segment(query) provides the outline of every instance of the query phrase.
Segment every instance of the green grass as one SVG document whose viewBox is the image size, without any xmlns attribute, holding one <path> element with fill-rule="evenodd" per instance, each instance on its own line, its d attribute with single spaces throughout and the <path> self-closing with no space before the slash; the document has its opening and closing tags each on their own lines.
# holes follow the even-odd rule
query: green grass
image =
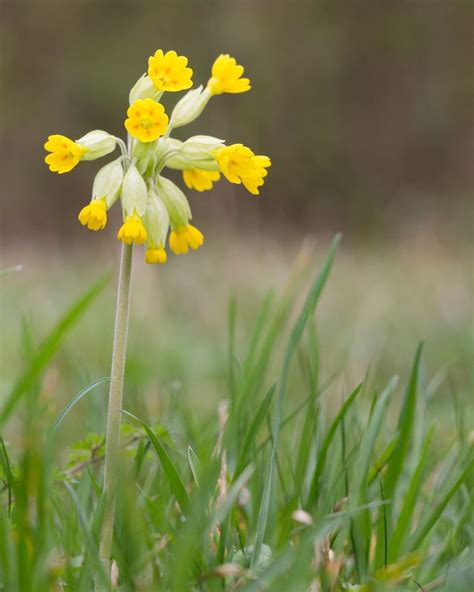
<svg viewBox="0 0 474 592">
<path fill-rule="evenodd" d="M 135 279 L 129 361 L 126 386 L 120 479 L 117 491 L 117 520 L 113 552 L 118 590 L 215 591 L 231 590 L 254 591 L 430 590 L 465 591 L 473 589 L 473 467 L 468 368 L 469 342 L 466 325 L 438 321 L 428 334 L 413 336 L 433 310 L 433 300 L 415 298 L 390 321 L 397 343 L 391 345 L 391 332 L 372 308 L 381 301 L 380 286 L 371 285 L 371 279 L 393 277 L 390 298 L 402 301 L 396 270 L 402 259 L 391 256 L 374 273 L 352 266 L 357 257 L 344 252 L 333 261 L 335 242 L 326 260 L 307 256 L 267 294 L 263 287 L 276 268 L 269 256 L 261 278 L 250 264 L 245 274 L 259 281 L 231 296 L 223 290 L 226 268 L 216 260 L 195 269 L 178 259 L 177 270 L 157 274 L 166 284 L 158 285 L 138 267 Z M 5 349 L 1 413 L 3 437 L 0 443 L 0 589 L 6 592 L 91 591 L 93 579 L 108 583 L 97 553 L 103 507 L 101 488 L 106 399 L 114 289 L 101 280 L 84 291 L 85 268 L 78 263 L 73 273 L 48 271 L 48 283 L 16 273 L 1 278 L 5 309 L 14 308 L 16 294 L 29 282 L 31 311 L 46 318 L 4 316 L 10 349 Z M 375 343 L 373 366 L 359 353 Z M 405 268 L 402 277 L 413 281 L 417 274 Z M 67 303 L 64 292 L 77 295 Z M 415 330 L 410 313 L 420 323 Z"/>
</svg>

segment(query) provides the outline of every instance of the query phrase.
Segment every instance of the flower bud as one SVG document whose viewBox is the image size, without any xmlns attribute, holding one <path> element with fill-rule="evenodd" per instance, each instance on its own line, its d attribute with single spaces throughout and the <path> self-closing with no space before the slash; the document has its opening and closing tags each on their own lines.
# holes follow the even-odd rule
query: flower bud
<svg viewBox="0 0 474 592">
<path fill-rule="evenodd" d="M 123 181 L 122 192 L 122 203 L 126 216 L 132 216 L 135 212 L 141 217 L 143 217 L 146 208 L 147 194 L 147 185 L 134 164 L 132 164 L 126 173 Z"/>
<path fill-rule="evenodd" d="M 146 73 L 140 77 L 132 88 L 129 95 L 129 100 L 130 104 L 134 103 L 137 100 L 150 98 L 154 100 L 158 100 L 161 96 L 162 92 L 158 91 L 150 78 Z"/>
<path fill-rule="evenodd" d="M 206 105 L 212 95 L 207 88 L 203 91 L 202 85 L 197 88 L 189 91 L 178 102 L 175 106 L 171 116 L 169 127 L 171 129 L 183 126 L 189 124 L 200 116 Z"/>
<path fill-rule="evenodd" d="M 212 171 L 219 171 L 219 167 L 212 152 L 225 146 L 223 140 L 210 136 L 198 135 L 190 138 L 176 147 L 176 152 L 165 161 L 168 168 L 180 170 L 191 168 Z"/>
<path fill-rule="evenodd" d="M 94 160 L 102 157 L 112 152 L 116 146 L 116 138 L 104 131 L 100 130 L 94 130 L 77 140 L 76 142 L 87 149 L 81 158 L 81 160 Z"/>
<path fill-rule="evenodd" d="M 191 137 L 183 143 L 180 149 L 182 153 L 190 156 L 191 157 L 202 158 L 217 149 L 224 147 L 224 140 L 219 139 L 211 136 L 201 135 L 197 135 Z"/>
<path fill-rule="evenodd" d="M 186 197 L 179 187 L 174 184 L 173 182 L 166 178 L 158 176 L 156 182 L 156 187 L 160 198 L 166 207 L 171 221 L 174 226 L 185 226 L 192 217 L 191 211 Z"/>
<path fill-rule="evenodd" d="M 161 245 L 165 245 L 169 226 L 169 214 L 164 204 L 154 189 L 150 187 L 144 219 L 144 223 L 147 231 L 147 244 L 151 246 L 157 247 Z"/>
<path fill-rule="evenodd" d="M 114 204 L 119 194 L 122 185 L 123 177 L 123 169 L 119 158 L 106 165 L 99 170 L 94 180 L 92 192 L 93 199 L 98 199 L 105 198 L 108 209 Z"/>
</svg>

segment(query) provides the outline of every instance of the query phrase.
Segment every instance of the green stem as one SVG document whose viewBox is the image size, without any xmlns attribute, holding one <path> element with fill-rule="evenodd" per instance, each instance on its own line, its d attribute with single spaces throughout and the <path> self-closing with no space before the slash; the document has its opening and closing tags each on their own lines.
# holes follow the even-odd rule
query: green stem
<svg viewBox="0 0 474 592">
<path fill-rule="evenodd" d="M 108 406 L 104 478 L 104 486 L 105 506 L 99 551 L 99 555 L 107 574 L 110 573 L 110 560 L 113 536 L 115 501 L 115 493 L 117 481 L 118 458 L 120 442 L 120 431 L 124 376 L 128 326 L 133 245 L 122 244 L 116 308 L 115 327 L 112 357 L 111 377 Z"/>
</svg>

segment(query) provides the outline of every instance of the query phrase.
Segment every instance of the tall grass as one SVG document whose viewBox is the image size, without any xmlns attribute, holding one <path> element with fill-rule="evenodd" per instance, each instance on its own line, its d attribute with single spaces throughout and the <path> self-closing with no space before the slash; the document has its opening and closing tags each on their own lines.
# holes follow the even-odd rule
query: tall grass
<svg viewBox="0 0 474 592">
<path fill-rule="evenodd" d="M 195 413 L 191 403 L 175 397 L 162 417 L 140 417 L 125 407 L 116 527 L 113 545 L 112 585 L 98 558 L 98 544 L 104 510 L 100 477 L 104 452 L 104 434 L 84 433 L 84 440 L 63 451 L 64 433 L 84 398 L 94 397 L 107 376 L 85 385 L 64 411 L 52 416 L 41 394 L 44 373 L 69 330 L 89 306 L 94 311 L 94 299 L 105 283 L 103 279 L 76 301 L 38 348 L 25 336 L 25 363 L 20 377 L 4 397 L 0 416 L 5 436 L 0 442 L 1 509 L 0 514 L 0 589 L 5 592 L 90 591 L 94 580 L 121 591 L 259 591 L 425 590 L 466 591 L 473 589 L 473 457 L 463 420 L 459 421 L 456 439 L 436 441 L 439 432 L 426 421 L 432 400 L 425 395 L 432 385 L 423 368 L 422 345 L 415 349 L 411 371 L 378 386 L 369 373 L 340 393 L 338 402 L 322 378 L 320 354 L 332 344 L 319 342 L 313 314 L 330 272 L 336 248 L 336 240 L 321 271 L 316 276 L 302 306 L 298 296 L 309 266 L 296 273 L 282 294 L 263 299 L 251 333 L 243 343 L 239 338 L 239 302 L 231 300 L 228 317 L 227 388 L 217 409 Z M 277 354 L 282 343 L 286 352 L 281 363 Z M 462 402 L 458 400 L 457 417 L 463 417 Z M 14 419 L 15 433 L 4 431 Z"/>
</svg>

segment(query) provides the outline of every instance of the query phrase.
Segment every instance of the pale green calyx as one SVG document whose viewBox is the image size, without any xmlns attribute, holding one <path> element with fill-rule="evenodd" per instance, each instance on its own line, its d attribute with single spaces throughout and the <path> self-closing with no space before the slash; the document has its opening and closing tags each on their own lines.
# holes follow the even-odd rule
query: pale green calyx
<svg viewBox="0 0 474 592">
<path fill-rule="evenodd" d="M 178 102 L 175 106 L 171 115 L 169 126 L 169 130 L 189 124 L 200 116 L 212 95 L 207 88 L 203 90 L 203 86 L 202 85 L 197 88 L 189 91 Z"/>
<path fill-rule="evenodd" d="M 115 137 L 102 130 L 94 130 L 75 141 L 88 150 L 82 155 L 81 160 L 94 160 L 102 157 L 110 153 L 115 149 L 117 142 Z"/>
<path fill-rule="evenodd" d="M 132 164 L 126 173 L 123 181 L 122 192 L 122 204 L 126 215 L 131 216 L 135 213 L 142 217 L 145 213 L 147 197 L 148 193 L 146 183 L 134 164 Z"/>
<path fill-rule="evenodd" d="M 139 162 L 148 160 L 156 148 L 157 141 L 153 141 L 148 143 L 136 142 L 133 148 L 133 157 Z M 138 166 L 139 170 L 141 168 Z"/>
<path fill-rule="evenodd" d="M 162 92 L 157 90 L 149 76 L 145 74 L 140 77 L 132 88 L 129 95 L 129 103 L 132 104 L 137 100 L 141 100 L 145 99 L 150 98 L 157 101 L 161 98 Z"/>
<path fill-rule="evenodd" d="M 171 222 L 174 227 L 186 226 L 192 216 L 189 204 L 185 195 L 178 186 L 168 179 L 159 175 L 157 176 L 156 183 L 156 188 L 158 195 L 168 211 Z"/>
<path fill-rule="evenodd" d="M 190 156 L 201 157 L 217 149 L 224 147 L 224 140 L 212 136 L 202 135 L 196 135 L 183 142 L 180 148 L 181 152 L 190 155 Z"/>
<path fill-rule="evenodd" d="M 177 148 L 176 143 L 181 144 L 181 142 L 168 138 L 162 137 L 155 141 L 148 143 L 144 143 L 138 142 L 133 149 L 133 155 L 136 159 L 136 165 L 140 173 L 146 177 L 152 176 L 162 170 L 165 165 L 166 160 L 172 155 L 176 153 Z"/>
<path fill-rule="evenodd" d="M 154 172 L 159 173 L 163 168 L 167 159 L 176 152 L 176 148 L 174 142 L 168 138 L 161 138 L 156 142 L 156 147 L 154 153 Z"/>
<path fill-rule="evenodd" d="M 187 141 L 174 145 L 175 152 L 167 159 L 165 163 L 168 168 L 182 170 L 191 168 L 212 171 L 219 171 L 219 167 L 213 155 L 214 151 L 224 147 L 225 145 L 223 140 L 211 136 L 201 135 L 190 137 Z"/>
<path fill-rule="evenodd" d="M 137 142 L 133 149 L 133 156 L 136 160 L 136 165 L 138 170 L 141 174 L 145 176 L 152 173 L 153 166 L 154 160 L 154 156 L 156 149 L 157 141 L 147 143 Z"/>
<path fill-rule="evenodd" d="M 158 247 L 166 244 L 166 239 L 169 228 L 170 219 L 166 207 L 156 192 L 154 188 L 150 186 L 148 196 L 144 220 L 145 225 L 147 229 L 147 244 L 151 247 Z"/>
<path fill-rule="evenodd" d="M 123 180 L 123 169 L 120 158 L 106 165 L 99 170 L 94 180 L 93 184 L 92 195 L 93 199 L 100 199 L 105 198 L 108 209 L 114 204 L 119 195 Z"/>
</svg>

